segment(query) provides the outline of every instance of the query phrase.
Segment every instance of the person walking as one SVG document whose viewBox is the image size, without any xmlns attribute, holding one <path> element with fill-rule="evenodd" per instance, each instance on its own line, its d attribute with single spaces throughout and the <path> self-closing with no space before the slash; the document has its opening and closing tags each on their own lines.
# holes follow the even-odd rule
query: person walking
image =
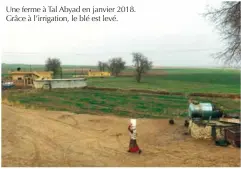
<svg viewBox="0 0 241 169">
<path fill-rule="evenodd" d="M 128 152 L 133 153 L 139 153 L 139 155 L 142 151 L 139 147 L 136 140 L 136 134 L 137 136 L 136 130 L 136 126 L 135 126 L 132 124 L 131 123 L 128 127 L 128 128 L 130 135 L 130 139 L 129 148 Z"/>
</svg>

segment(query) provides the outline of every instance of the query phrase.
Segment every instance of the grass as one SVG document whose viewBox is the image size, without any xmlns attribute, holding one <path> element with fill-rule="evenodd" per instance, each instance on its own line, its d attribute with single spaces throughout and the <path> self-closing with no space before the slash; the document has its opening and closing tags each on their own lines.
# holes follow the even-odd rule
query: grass
<svg viewBox="0 0 241 169">
<path fill-rule="evenodd" d="M 189 93 L 196 92 L 219 93 L 227 93 L 240 94 L 240 76 L 239 72 L 225 72 L 219 71 L 221 72 L 204 73 L 198 72 L 200 73 L 186 73 L 182 72 L 179 74 L 175 73 L 171 73 L 167 75 L 149 76 L 143 77 L 142 81 L 139 84 L 136 82 L 134 77 L 125 77 L 103 78 L 96 78 L 88 79 L 88 86 L 105 87 L 121 88 L 128 89 L 132 88 L 141 89 L 164 90 L 172 92 L 180 92 Z"/>
<path fill-rule="evenodd" d="M 114 115 L 139 118 L 163 118 L 179 116 L 183 117 L 187 116 L 188 99 L 183 96 L 158 95 L 142 94 L 122 92 L 117 92 L 99 91 L 93 90 L 75 89 L 61 90 L 57 89 L 50 92 L 48 91 L 8 91 L 3 94 L 3 98 L 7 98 L 11 102 L 16 102 L 26 106 L 27 107 L 44 108 L 48 110 L 53 110 L 68 111 L 76 113 L 103 114 L 114 114 Z M 199 98 L 195 98 L 202 102 L 210 102 L 214 103 L 219 106 L 223 106 L 226 112 L 240 112 L 240 103 L 238 99 L 238 101 L 227 99 L 221 99 Z"/>
<path fill-rule="evenodd" d="M 195 92 L 210 93 L 227 93 L 240 94 L 240 71 L 233 69 L 215 69 L 193 68 L 165 68 L 161 69 L 152 69 L 150 72 L 154 74 L 158 71 L 164 75 L 144 76 L 141 83 L 137 83 L 134 77 L 127 77 L 105 78 L 92 78 L 88 79 L 88 86 L 103 87 L 121 88 L 128 89 L 132 88 L 139 89 L 164 90 L 172 92 L 176 92 L 191 93 Z M 72 78 L 75 73 L 75 68 L 79 69 L 83 68 L 92 69 L 96 69 L 96 66 L 83 66 L 63 65 L 63 69 L 69 69 L 63 72 L 63 78 Z M 17 67 L 20 67 L 24 70 L 29 70 L 29 65 L 7 64 L 2 64 L 2 75 L 6 77 L 8 70 L 16 70 Z M 40 71 L 44 71 L 44 65 L 32 65 L 32 70 Z M 135 70 L 129 68 L 124 71 L 127 72 L 132 72 Z M 73 69 L 73 72 L 70 70 Z"/>
<path fill-rule="evenodd" d="M 50 110 L 61 110 L 72 111 L 76 113 L 105 113 L 114 114 L 122 116 L 148 117 L 157 118 L 170 116 L 174 116 L 181 113 L 181 116 L 185 116 L 187 106 L 187 99 L 183 96 L 163 96 L 143 94 L 103 91 L 81 90 L 74 89 L 76 90 L 55 90 L 51 92 L 45 91 L 40 91 L 36 93 L 30 93 L 20 92 L 16 93 L 13 91 L 9 92 L 9 97 L 10 101 L 17 102 L 17 101 L 28 106 L 34 105 L 36 107 L 46 108 Z M 164 90 L 171 92 L 181 92 L 186 94 L 191 93 L 227 93 L 240 94 L 240 70 L 222 69 L 181 68 L 165 68 L 163 69 L 154 69 L 150 71 L 154 75 L 150 76 L 144 76 L 141 83 L 137 83 L 133 77 L 90 78 L 87 80 L 88 86 L 103 87 L 113 88 L 132 89 L 130 88 L 139 89 Z M 201 101 L 210 101 L 225 107 L 228 112 L 240 111 L 240 101 L 235 101 L 227 99 L 211 99 L 200 98 Z M 6 74 L 10 70 L 14 70 L 18 67 L 20 67 L 24 70 L 29 70 L 29 65 L 14 65 L 2 64 L 2 72 Z M 73 73 L 69 70 L 63 73 L 63 78 L 71 78 L 74 73 L 75 66 L 68 65 L 64 65 L 62 69 L 73 69 Z M 40 71 L 44 70 L 44 65 L 32 65 L 32 70 Z M 77 66 L 78 68 L 97 68 L 94 66 Z M 124 71 L 126 72 L 133 72 L 134 70 L 129 68 Z M 158 75 L 157 72 L 163 73 Z"/>
<path fill-rule="evenodd" d="M 165 75 L 161 75 L 145 76 L 143 77 L 141 83 L 137 83 L 134 77 L 124 77 L 102 78 L 88 78 L 88 86 L 103 87 L 108 87 L 128 89 L 132 88 L 139 89 L 164 90 L 172 92 L 178 92 L 191 93 L 195 92 L 216 93 L 227 93 L 240 94 L 240 70 L 224 69 L 210 69 L 192 68 L 180 69 L 174 68 L 170 69 L 164 68 L 166 69 L 153 69 L 149 72 L 155 74 L 157 71 Z M 71 78 L 74 73 L 68 72 L 64 72 L 64 78 Z M 124 72 L 133 72 L 133 69 L 128 69 Z"/>
</svg>

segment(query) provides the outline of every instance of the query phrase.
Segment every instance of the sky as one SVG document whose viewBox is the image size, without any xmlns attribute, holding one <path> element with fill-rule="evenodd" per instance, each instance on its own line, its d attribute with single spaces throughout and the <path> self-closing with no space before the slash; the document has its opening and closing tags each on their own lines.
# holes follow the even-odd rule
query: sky
<svg viewBox="0 0 241 169">
<path fill-rule="evenodd" d="M 217 61 L 213 59 L 212 54 L 218 52 L 222 49 L 222 45 L 220 37 L 213 24 L 200 15 L 205 11 L 207 5 L 212 5 L 216 6 L 221 2 L 206 0 L 200 0 L 196 1 L 186 0 L 177 0 L 173 1 L 161 0 L 141 1 L 135 0 L 106 0 L 70 1 L 52 0 L 32 1 L 28 0 L 18 1 L 10 1 L 4 1 L 4 15 L 16 15 L 16 13 L 6 12 L 6 6 L 18 8 L 29 8 L 38 7 L 42 9 L 45 6 L 58 6 L 59 9 L 61 6 L 72 7 L 90 7 L 92 12 L 93 5 L 96 8 L 112 7 L 117 9 L 117 6 L 133 6 L 136 12 L 128 13 L 96 13 L 93 15 L 89 13 L 90 16 L 117 16 L 118 22 L 57 22 L 53 23 L 39 22 L 13 22 L 3 21 L 4 25 L 2 56 L 2 63 L 44 64 L 46 59 L 49 57 L 59 58 L 64 65 L 96 65 L 98 61 L 107 61 L 113 57 L 121 57 L 126 61 L 127 65 L 132 65 L 132 52 L 141 52 L 152 61 L 155 66 L 173 66 L 202 67 L 214 67 L 218 66 Z M 18 16 L 38 15 L 45 16 L 45 15 L 52 16 L 56 15 L 61 16 L 71 16 L 71 14 L 65 13 L 47 13 L 17 13 Z M 84 15 L 88 15 L 88 13 L 74 13 L 73 16 Z"/>
</svg>

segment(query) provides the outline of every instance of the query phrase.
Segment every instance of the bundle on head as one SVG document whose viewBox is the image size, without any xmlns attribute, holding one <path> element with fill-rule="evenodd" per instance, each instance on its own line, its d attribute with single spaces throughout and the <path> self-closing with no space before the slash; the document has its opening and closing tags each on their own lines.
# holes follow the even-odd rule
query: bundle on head
<svg viewBox="0 0 241 169">
<path fill-rule="evenodd" d="M 174 120 L 172 119 L 170 119 L 169 122 L 169 124 L 174 124 Z"/>
</svg>

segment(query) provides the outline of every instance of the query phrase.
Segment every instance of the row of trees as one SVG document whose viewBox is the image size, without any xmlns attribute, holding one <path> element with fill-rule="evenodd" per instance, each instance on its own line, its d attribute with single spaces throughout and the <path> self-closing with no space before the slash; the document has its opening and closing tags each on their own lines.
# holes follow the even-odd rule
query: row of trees
<svg viewBox="0 0 241 169">
<path fill-rule="evenodd" d="M 227 43 L 226 47 L 222 52 L 215 54 L 216 58 L 221 59 L 224 63 L 229 65 L 234 64 L 240 66 L 241 62 L 241 5 L 241 1 L 224 1 L 219 8 L 208 8 L 204 16 L 212 21 L 221 35 L 223 41 Z M 152 66 L 152 62 L 148 61 L 147 57 L 140 53 L 133 53 L 133 61 L 136 73 L 136 78 L 138 82 L 140 82 L 142 74 L 149 70 Z M 125 69 L 125 62 L 120 58 L 112 58 L 107 63 L 103 62 L 99 62 L 98 65 L 100 71 L 104 71 L 109 70 L 113 74 L 117 76 L 121 71 Z M 62 72 L 61 63 L 59 59 L 53 58 L 55 59 L 48 58 L 45 65 L 47 71 L 53 71 L 55 76 L 59 73 L 62 77 Z"/>
<path fill-rule="evenodd" d="M 140 82 L 141 80 L 142 75 L 152 68 L 152 62 L 148 60 L 148 58 L 141 53 L 132 53 L 133 58 L 133 62 L 135 69 L 136 74 L 136 78 L 137 82 Z M 108 62 L 103 62 L 99 61 L 98 63 L 98 67 L 100 71 L 109 71 L 113 74 L 112 75 L 118 76 L 126 67 L 126 62 L 121 59 L 123 58 L 118 57 L 110 59 Z M 55 78 L 58 73 L 61 77 L 62 79 L 62 71 L 61 62 L 59 59 L 55 58 L 48 58 L 46 61 L 45 66 L 45 70 L 48 71 L 53 71 L 53 74 Z"/>
<path fill-rule="evenodd" d="M 214 56 L 220 59 L 226 64 L 236 64 L 240 67 L 241 59 L 241 1 L 226 1 L 218 8 L 208 8 L 204 16 L 212 21 L 221 35 L 223 41 L 227 43 L 226 48 L 221 52 Z M 140 82 L 142 74 L 149 70 L 152 66 L 152 62 L 148 61 L 147 57 L 140 53 L 132 53 L 133 57 L 133 61 L 136 73 L 136 78 L 138 82 Z M 98 66 L 100 71 L 104 71 L 108 70 L 116 76 L 125 69 L 125 62 L 120 58 L 113 58 L 106 62 L 98 62 Z M 55 77 L 58 73 L 62 76 L 62 72 L 61 63 L 59 59 L 53 58 L 55 59 L 47 58 L 45 66 L 47 71 L 53 71 Z"/>
<path fill-rule="evenodd" d="M 132 53 L 133 59 L 134 69 L 135 67 L 136 78 L 137 82 L 140 82 L 141 80 L 142 75 L 152 68 L 152 62 L 148 60 L 148 58 L 141 53 Z M 123 58 L 118 57 L 110 59 L 108 62 L 103 62 L 99 61 L 98 63 L 98 67 L 100 71 L 104 71 L 107 70 L 111 72 L 112 74 L 113 75 L 118 76 L 121 72 L 122 71 L 126 68 L 125 64 L 127 63 L 121 59 Z"/>
<path fill-rule="evenodd" d="M 112 75 L 118 76 L 121 71 L 125 69 L 125 66 L 126 62 L 121 59 L 123 58 L 118 57 L 110 59 L 108 62 L 103 62 L 99 61 L 98 63 L 98 67 L 100 71 L 109 71 L 113 74 Z"/>
</svg>

